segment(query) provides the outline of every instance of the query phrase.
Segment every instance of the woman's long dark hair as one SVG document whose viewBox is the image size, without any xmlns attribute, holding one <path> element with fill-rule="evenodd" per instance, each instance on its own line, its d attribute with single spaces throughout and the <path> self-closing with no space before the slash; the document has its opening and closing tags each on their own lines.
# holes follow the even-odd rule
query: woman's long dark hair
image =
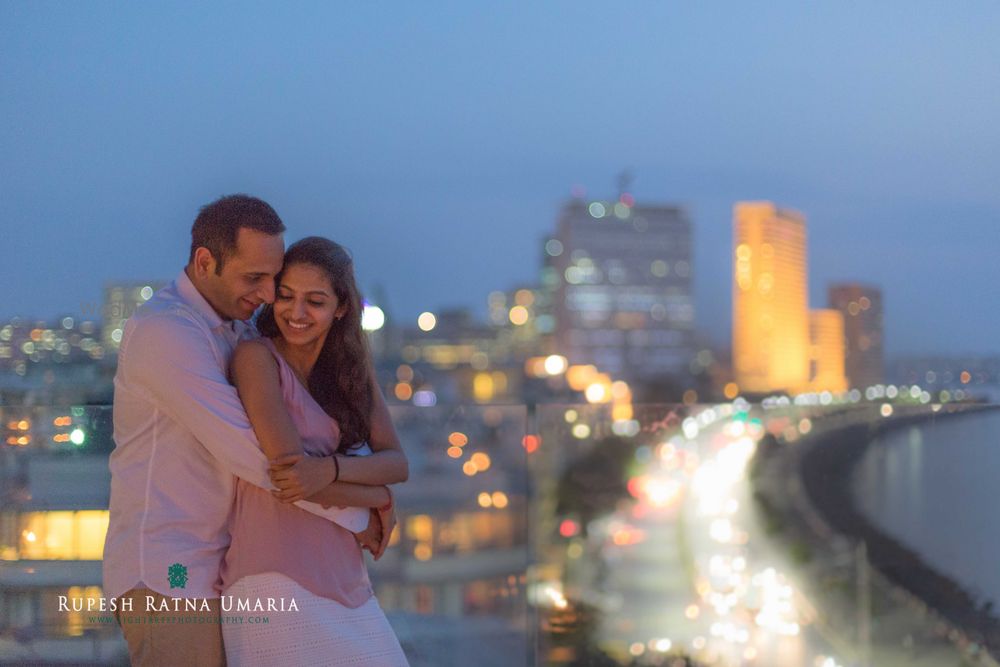
<svg viewBox="0 0 1000 667">
<path fill-rule="evenodd" d="M 308 390 L 324 411 L 338 422 L 341 433 L 341 441 L 338 452 L 344 452 L 370 438 L 371 425 L 373 368 L 366 337 L 361 326 L 362 298 L 356 284 L 351 256 L 344 247 L 326 238 L 314 236 L 301 239 L 287 249 L 282 270 L 276 277 L 276 288 L 280 281 L 284 270 L 293 265 L 305 264 L 318 268 L 326 274 L 341 305 L 346 307 L 341 318 L 333 321 L 318 358 L 308 378 Z M 263 336 L 273 338 L 280 335 L 275 319 L 272 305 L 267 304 L 260 314 L 255 325 Z"/>
</svg>

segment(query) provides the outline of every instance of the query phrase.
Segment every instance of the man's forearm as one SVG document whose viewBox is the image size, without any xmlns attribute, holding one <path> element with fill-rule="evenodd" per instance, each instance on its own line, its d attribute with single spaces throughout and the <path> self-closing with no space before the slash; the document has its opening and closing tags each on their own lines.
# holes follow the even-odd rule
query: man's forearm
<svg viewBox="0 0 1000 667">
<path fill-rule="evenodd" d="M 358 507 L 365 508 L 382 507 L 389 503 L 390 497 L 388 489 L 384 486 L 372 486 L 339 481 L 331 484 L 305 499 L 328 507 L 334 506 L 345 507 Z"/>
</svg>

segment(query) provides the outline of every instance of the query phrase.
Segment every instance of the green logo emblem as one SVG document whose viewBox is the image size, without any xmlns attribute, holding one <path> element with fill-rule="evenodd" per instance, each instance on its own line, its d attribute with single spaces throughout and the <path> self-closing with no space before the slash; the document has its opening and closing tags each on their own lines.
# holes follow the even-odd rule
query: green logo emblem
<svg viewBox="0 0 1000 667">
<path fill-rule="evenodd" d="M 186 566 L 179 563 L 176 563 L 168 567 L 168 578 L 171 589 L 176 588 L 185 588 L 188 580 L 188 574 Z"/>
</svg>

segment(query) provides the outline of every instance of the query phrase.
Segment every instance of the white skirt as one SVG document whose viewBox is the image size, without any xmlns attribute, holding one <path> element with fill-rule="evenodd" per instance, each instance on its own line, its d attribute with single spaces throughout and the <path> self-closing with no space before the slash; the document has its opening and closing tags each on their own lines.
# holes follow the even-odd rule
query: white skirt
<svg viewBox="0 0 1000 667">
<path fill-rule="evenodd" d="M 293 665 L 305 667 L 347 666 L 354 667 L 409 667 L 398 640 L 374 596 L 357 608 L 351 609 L 336 601 L 314 595 L 285 575 L 272 572 L 242 578 L 223 594 L 223 604 L 231 603 L 230 611 L 221 611 L 222 631 L 228 667 L 271 667 L 275 665 Z M 265 611 L 237 611 L 239 599 L 248 599 L 251 610 L 259 597 Z M 268 598 L 272 598 L 276 607 L 280 609 L 283 597 L 286 611 L 267 611 Z M 298 611 L 289 610 L 293 597 Z"/>
</svg>

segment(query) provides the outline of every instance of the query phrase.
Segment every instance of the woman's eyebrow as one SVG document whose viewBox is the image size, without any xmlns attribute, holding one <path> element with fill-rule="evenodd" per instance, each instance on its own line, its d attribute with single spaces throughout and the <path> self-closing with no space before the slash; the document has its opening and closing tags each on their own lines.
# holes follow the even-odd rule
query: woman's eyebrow
<svg viewBox="0 0 1000 667">
<path fill-rule="evenodd" d="M 330 294 L 324 290 L 310 290 L 305 293 L 310 295 L 314 294 L 330 297 Z M 296 290 L 284 284 L 280 284 L 278 289 L 284 289 L 294 293 Z"/>
</svg>

